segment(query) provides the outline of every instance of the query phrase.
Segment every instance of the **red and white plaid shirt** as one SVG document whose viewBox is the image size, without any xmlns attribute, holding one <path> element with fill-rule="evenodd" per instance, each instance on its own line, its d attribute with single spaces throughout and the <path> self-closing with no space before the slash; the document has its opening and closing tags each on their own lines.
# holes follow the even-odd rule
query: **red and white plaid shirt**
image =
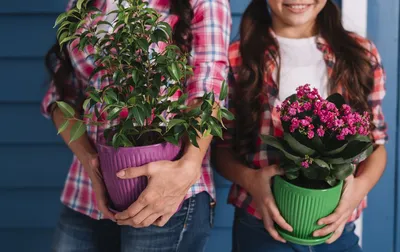
<svg viewBox="0 0 400 252">
<path fill-rule="evenodd" d="M 187 92 L 190 100 L 200 97 L 206 92 L 215 91 L 217 100 L 223 80 L 227 79 L 228 69 L 228 51 L 231 28 L 231 16 L 229 0 L 191 0 L 191 4 L 194 11 L 194 17 L 192 21 L 193 47 L 189 64 L 193 66 L 194 74 L 186 83 Z M 79 161 L 74 155 L 61 198 L 62 203 L 77 211 L 96 219 L 103 218 L 96 206 L 95 197 L 90 180 Z M 86 48 L 84 52 L 73 49 L 74 45 L 80 41 L 75 41 L 69 48 L 70 55 L 74 70 L 70 77 L 69 84 L 77 90 L 84 88 L 79 86 L 79 82 L 99 88 L 103 85 L 107 85 L 104 80 L 101 84 L 100 72 L 88 83 L 87 79 L 92 73 L 94 66 L 91 58 L 85 58 L 92 52 L 93 48 Z M 212 170 L 210 164 L 210 155 L 208 151 L 202 165 L 202 176 L 189 190 L 186 196 L 188 198 L 197 193 L 205 191 L 209 193 L 214 200 L 216 198 Z M 162 16 L 164 21 L 174 26 L 177 20 L 177 16 L 169 14 L 169 0 L 148 0 L 149 6 L 157 10 Z M 50 82 L 50 87 L 43 99 L 41 109 L 45 117 L 50 118 L 49 106 L 60 99 L 53 84 Z M 87 130 L 89 138 L 94 142 L 99 140 L 104 127 L 88 126 Z M 95 0 L 93 5 L 104 12 L 108 10 L 107 5 L 114 0 Z M 66 101 L 73 104 L 75 103 L 74 97 L 66 97 Z M 67 9 L 75 5 L 76 0 L 70 0 Z"/>
<path fill-rule="evenodd" d="M 373 67 L 374 85 L 372 91 L 367 98 L 372 110 L 373 122 L 376 128 L 372 133 L 373 142 L 377 144 L 384 144 L 388 138 L 382 108 L 382 101 L 385 95 L 385 74 L 381 62 L 380 56 L 375 46 L 371 41 L 356 35 L 354 35 L 358 42 L 371 52 L 371 63 Z M 278 87 L 272 75 L 277 66 L 273 58 L 278 52 L 277 48 L 272 47 L 269 53 L 266 51 L 266 63 L 267 69 L 265 72 L 262 94 L 266 94 L 262 97 L 263 108 L 265 108 L 261 116 L 260 128 L 257 136 L 262 135 L 273 135 L 277 136 L 282 135 L 283 131 L 280 121 L 279 114 L 276 110 L 276 105 L 281 103 L 278 98 Z M 245 151 L 245 160 L 255 169 L 276 163 L 276 151 L 269 150 L 258 136 L 257 141 L 256 152 Z M 240 42 L 238 40 L 229 47 L 229 58 L 231 70 L 229 77 L 229 88 L 230 92 L 228 100 L 228 106 L 230 111 L 235 114 L 233 95 L 235 90 L 235 83 L 242 60 L 239 49 Z M 257 210 L 250 194 L 243 188 L 237 184 L 233 184 L 230 191 L 228 202 L 237 207 L 246 209 L 251 214 L 258 218 L 262 218 L 260 214 Z M 317 47 L 323 54 L 327 69 L 329 79 L 332 74 L 335 61 L 335 57 L 329 45 L 323 38 L 318 36 L 317 39 Z M 224 140 L 218 140 L 216 145 L 220 148 L 230 148 L 233 144 L 235 121 L 225 121 L 227 129 L 224 133 Z M 367 204 L 365 198 L 353 213 L 349 220 L 353 221 L 358 218 Z M 339 87 L 337 92 L 341 93 L 348 101 L 348 95 L 344 89 Z M 275 37 L 274 33 L 271 29 L 271 34 Z"/>
</svg>

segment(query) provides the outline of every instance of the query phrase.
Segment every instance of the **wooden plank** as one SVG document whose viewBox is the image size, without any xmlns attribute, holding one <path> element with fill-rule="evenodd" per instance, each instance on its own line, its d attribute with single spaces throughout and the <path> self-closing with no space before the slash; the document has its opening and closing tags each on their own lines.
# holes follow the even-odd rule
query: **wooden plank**
<svg viewBox="0 0 400 252">
<path fill-rule="evenodd" d="M 0 176 L 0 188 L 30 188 L 39 187 L 43 188 L 50 187 L 61 188 L 63 185 L 72 159 L 72 155 L 69 149 L 63 145 L 26 145 L 22 146 L 18 145 L 0 145 L 0 151 L 2 158 L 2 167 L 6 167 L 8 168 L 7 172 Z"/>
<path fill-rule="evenodd" d="M 0 188 L 12 188 L 35 187 L 39 187 L 43 188 L 48 187 L 61 187 L 63 184 L 72 159 L 72 153 L 66 145 L 61 144 L 59 145 L 23 145 L 0 145 L 0 152 L 2 155 L 2 167 L 13 167 L 10 169 L 0 177 Z M 214 179 L 217 187 L 229 190 L 231 183 L 214 172 Z M 223 197 L 219 195 L 219 201 L 224 204 L 227 196 L 224 193 Z"/>
<path fill-rule="evenodd" d="M 20 0 L 13 1 L 6 1 L 2 3 L 2 7 L 0 10 L 0 14 L 15 14 L 26 13 L 35 14 L 50 13 L 54 13 L 58 14 L 64 11 L 67 5 L 68 0 L 56 0 L 58 1 L 46 0 L 28 1 Z M 231 8 L 232 13 L 237 15 L 243 13 L 248 4 L 251 0 L 230 0 Z"/>
<path fill-rule="evenodd" d="M 2 206 L 0 209 L 0 228 L 49 228 L 54 227 L 57 221 L 61 207 L 61 204 L 59 200 L 61 191 L 60 189 L 48 189 L 40 190 L 30 189 L 28 190 L 0 190 L 0 202 L 2 202 Z"/>
<path fill-rule="evenodd" d="M 28 251 L 39 252 L 50 252 L 51 248 L 51 244 L 53 240 L 54 228 L 44 228 L 26 229 L 22 228 L 20 229 L 6 229 L 0 230 L 0 242 L 2 251 L 8 251 L 23 252 Z M 208 241 L 206 247 L 205 252 L 210 252 L 231 251 L 231 230 L 223 228 L 214 228 Z"/>
<path fill-rule="evenodd" d="M 0 57 L 43 57 L 51 46 L 56 40 L 56 29 L 52 28 L 56 19 L 57 15 L 53 14 L 51 15 L 0 15 L 0 30 L 5 34 L 13 34 L 7 38 L 9 39 L 0 39 Z"/>
<path fill-rule="evenodd" d="M 41 58 L 46 54 L 48 50 L 55 41 L 56 29 L 52 28 L 57 15 L 49 14 L 51 15 L 31 15 L 27 16 L 21 15 L 0 16 L 0 30 L 5 34 L 13 34 L 12 39 L 4 39 L 0 40 L 0 58 L 11 58 L 15 57 L 32 58 Z M 238 28 L 240 20 L 240 16 L 234 16 L 233 19 L 232 34 L 231 38 L 237 35 Z M 16 30 L 21 31 L 16 33 Z"/>
<path fill-rule="evenodd" d="M 14 190 L 0 189 L 0 202 L 2 202 L 2 206 L 0 209 L 0 228 L 50 228 L 54 226 L 58 219 L 60 210 L 62 206 L 59 200 L 62 188 L 43 188 L 39 189 L 35 188 L 31 188 L 27 189 L 22 189 Z M 231 227 L 233 219 L 233 207 L 226 204 L 227 188 L 217 189 L 217 198 L 221 201 L 216 208 L 215 219 L 215 227 Z"/>
<path fill-rule="evenodd" d="M 69 0 L 39 0 L 33 1 L 17 0 L 12 1 L 4 1 L 0 10 L 0 14 L 10 14 L 31 13 L 31 14 L 38 13 L 59 13 L 65 10 L 66 7 Z"/>
<path fill-rule="evenodd" d="M 0 132 L 2 132 L 2 136 L 0 138 L 0 144 L 6 143 L 9 144 L 40 144 L 59 143 L 63 143 L 61 137 L 57 136 L 57 132 L 56 129 L 51 121 L 44 118 L 41 114 L 39 104 L 0 104 L 0 114 L 4 116 L 7 120 L 0 124 Z"/>
<path fill-rule="evenodd" d="M 54 230 L 51 228 L 46 228 L 28 229 L 22 228 L 20 229 L 4 229 L 0 230 L 0 238 L 1 250 L 5 252 L 7 251 L 20 252 L 51 252 L 51 245 L 53 237 Z"/>
<path fill-rule="evenodd" d="M 0 59 L 0 76 L 3 76 L 3 83 L 8 83 L 7 90 L 3 92 L 0 92 L 0 103 L 4 102 L 8 103 L 25 102 L 34 102 L 39 103 L 47 89 L 47 73 L 44 64 L 44 60 L 40 58 L 28 59 L 8 58 L 10 59 Z"/>
<path fill-rule="evenodd" d="M 387 77 L 386 87 L 387 91 L 383 104 L 385 118 L 388 124 L 388 132 L 390 140 L 386 146 L 388 154 L 387 164 L 385 172 L 378 183 L 368 195 L 368 207 L 365 212 L 363 227 L 363 247 L 366 252 L 381 251 L 400 251 L 400 244 L 399 240 L 400 224 L 399 212 L 400 206 L 400 194 L 399 186 L 397 186 L 397 193 L 394 191 L 399 182 L 399 175 L 398 171 L 399 167 L 398 157 L 400 153 L 398 124 L 399 114 L 399 37 L 399 20 L 400 2 L 397 0 L 380 1 L 376 0 L 368 0 L 368 36 L 376 45 L 381 55 L 386 73 Z"/>
</svg>

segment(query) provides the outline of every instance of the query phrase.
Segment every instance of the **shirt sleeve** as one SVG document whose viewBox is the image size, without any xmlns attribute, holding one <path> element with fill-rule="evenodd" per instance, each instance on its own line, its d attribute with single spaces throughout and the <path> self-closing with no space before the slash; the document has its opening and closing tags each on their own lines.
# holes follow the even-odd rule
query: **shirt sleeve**
<svg viewBox="0 0 400 252">
<path fill-rule="evenodd" d="M 372 112 L 372 120 L 374 127 L 372 134 L 372 139 L 375 144 L 384 144 L 388 141 L 387 126 L 384 115 L 382 105 L 383 100 L 386 94 L 386 89 L 385 85 L 386 81 L 386 75 L 382 64 L 380 55 L 375 45 L 371 41 L 370 46 L 370 51 L 372 55 L 371 65 L 372 63 L 373 72 L 374 84 L 371 92 L 368 97 L 368 103 L 371 108 Z"/>
<path fill-rule="evenodd" d="M 226 80 L 228 72 L 228 50 L 230 39 L 232 21 L 230 7 L 228 0 L 199 0 L 198 4 L 194 8 L 194 16 L 192 24 L 193 44 L 191 64 L 193 67 L 194 74 L 188 79 L 187 84 L 188 101 L 201 97 L 206 93 L 214 91 L 216 103 L 219 99 L 219 95 L 223 81 Z"/>
</svg>

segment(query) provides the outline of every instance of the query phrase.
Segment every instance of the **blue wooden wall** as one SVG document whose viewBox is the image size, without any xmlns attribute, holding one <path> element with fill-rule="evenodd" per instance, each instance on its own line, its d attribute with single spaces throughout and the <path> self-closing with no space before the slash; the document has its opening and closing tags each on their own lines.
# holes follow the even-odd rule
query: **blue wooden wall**
<svg viewBox="0 0 400 252">
<path fill-rule="evenodd" d="M 71 154 L 58 137 L 52 124 L 40 115 L 39 104 L 45 89 L 45 73 L 43 63 L 43 56 L 54 40 L 53 23 L 58 13 L 64 10 L 66 0 L 37 0 L 33 1 L 14 0 L 3 1 L 0 7 L 0 30 L 2 34 L 0 41 L 0 73 L 3 90 L 0 94 L 0 114 L 4 120 L 0 124 L 0 156 L 3 162 L 0 180 L 0 251 L 26 252 L 24 251 L 41 252 L 50 251 L 51 236 L 57 219 L 60 207 L 59 198 L 71 158 Z M 389 92 L 385 105 L 385 111 L 390 120 L 392 141 L 389 146 L 389 168 L 382 180 L 371 194 L 369 207 L 366 213 L 364 224 L 364 243 L 365 251 L 393 251 L 395 240 L 394 226 L 395 220 L 394 200 L 395 172 L 397 148 L 396 136 L 397 114 L 398 26 L 399 0 L 370 0 L 369 32 L 381 51 L 389 76 L 389 85 L 393 92 Z M 233 209 L 225 203 L 230 183 L 217 176 L 218 194 L 219 202 L 216 213 L 216 224 L 207 248 L 208 252 L 230 251 L 231 229 Z M 232 37 L 236 37 L 241 14 L 250 0 L 231 0 L 233 21 Z M 375 229 L 380 234 L 378 239 L 371 239 L 378 236 L 373 234 Z M 393 14 L 396 18 L 394 22 L 387 13 Z M 397 243 L 398 252 L 400 247 Z"/>
</svg>

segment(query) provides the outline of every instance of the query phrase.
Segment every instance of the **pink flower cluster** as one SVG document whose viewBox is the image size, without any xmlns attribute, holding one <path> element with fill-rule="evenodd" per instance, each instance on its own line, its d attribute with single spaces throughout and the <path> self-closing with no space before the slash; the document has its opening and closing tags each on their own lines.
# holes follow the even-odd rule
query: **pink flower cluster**
<svg viewBox="0 0 400 252">
<path fill-rule="evenodd" d="M 281 115 L 281 120 L 289 123 L 289 130 L 293 134 L 296 130 L 310 139 L 313 139 L 315 135 L 322 137 L 328 133 L 335 136 L 339 140 L 344 140 L 348 136 L 359 134 L 362 135 L 368 135 L 369 131 L 369 115 L 366 111 L 361 115 L 351 110 L 350 106 L 344 104 L 341 108 L 337 108 L 334 103 L 324 100 L 319 94 L 317 89 L 311 89 L 309 84 L 298 87 L 296 96 L 292 96 L 287 99 L 277 108 Z"/>
</svg>

